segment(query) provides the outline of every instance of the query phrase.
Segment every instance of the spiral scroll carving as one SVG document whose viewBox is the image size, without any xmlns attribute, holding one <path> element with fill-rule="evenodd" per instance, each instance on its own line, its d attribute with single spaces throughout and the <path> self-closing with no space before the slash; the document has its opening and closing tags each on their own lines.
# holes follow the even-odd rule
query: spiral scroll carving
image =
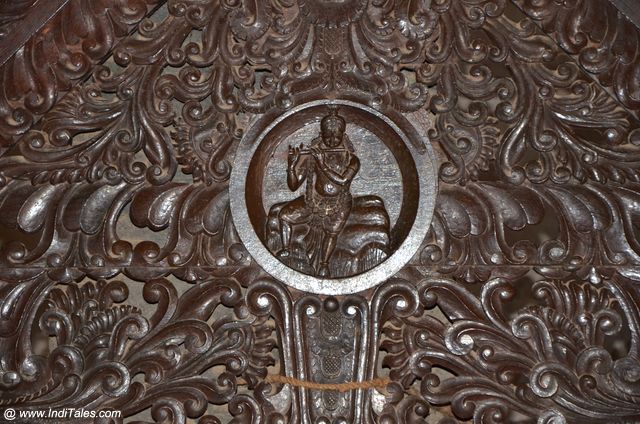
<svg viewBox="0 0 640 424">
<path fill-rule="evenodd" d="M 512 0 L 70 0 L 0 67 L 0 337 L 0 410 L 74 407 L 122 412 L 119 422 L 216 423 L 633 423 L 640 418 L 640 172 L 640 32 L 606 0 L 546 1 Z M 300 111 L 322 101 L 330 105 L 354 105 L 407 124 L 411 149 L 418 155 L 433 147 L 435 200 L 433 216 L 398 273 L 375 282 L 359 293 L 331 296 L 303 293 L 264 270 L 247 250 L 232 212 L 232 176 L 256 122 L 292 115 L 299 128 L 320 124 Z M 388 159 L 390 169 L 406 170 L 392 146 L 384 156 L 376 148 L 392 143 L 382 137 L 366 145 L 373 122 L 353 115 L 341 131 L 361 140 L 356 157 L 371 164 L 350 176 L 365 174 Z M 363 382 L 388 376 L 389 386 L 340 393 L 266 382 L 269 373 L 317 383 Z M 38 2 L 26 0 L 0 6 L 0 39 L 27 18 Z M 367 189 L 384 207 L 384 225 L 418 215 L 419 201 L 393 215 L 395 197 Z M 267 169 L 275 147 L 245 166 Z M 387 231 L 384 247 L 393 255 L 393 231 Z M 396 197 L 411 196 L 407 178 Z M 352 242 L 364 231 L 356 221 Z"/>
</svg>

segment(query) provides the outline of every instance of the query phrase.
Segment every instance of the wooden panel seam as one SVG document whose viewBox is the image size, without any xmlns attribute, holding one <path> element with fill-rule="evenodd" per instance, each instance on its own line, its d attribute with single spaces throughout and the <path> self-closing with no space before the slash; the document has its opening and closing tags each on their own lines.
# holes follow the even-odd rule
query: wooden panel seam
<svg viewBox="0 0 640 424">
<path fill-rule="evenodd" d="M 47 22 L 48 22 L 62 10 L 70 0 L 47 0 L 45 1 L 39 1 L 30 7 L 31 11 L 20 23 L 17 30 L 13 31 L 7 37 L 0 45 L 0 67 L 17 52 L 30 38 L 38 33 Z"/>
</svg>

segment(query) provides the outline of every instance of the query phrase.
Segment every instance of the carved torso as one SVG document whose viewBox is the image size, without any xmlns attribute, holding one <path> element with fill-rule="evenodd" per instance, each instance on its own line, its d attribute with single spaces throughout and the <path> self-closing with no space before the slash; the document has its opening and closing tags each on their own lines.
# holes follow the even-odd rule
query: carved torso
<svg viewBox="0 0 640 424">
<path fill-rule="evenodd" d="M 340 185 L 333 182 L 328 178 L 316 159 L 312 159 L 311 173 L 314 179 L 314 188 L 317 193 L 323 196 L 327 196 L 331 197 L 350 192 L 351 181 L 344 185 Z M 347 170 L 351 163 L 352 155 L 350 152 L 328 152 L 324 154 L 325 156 L 325 163 L 331 170 L 341 175 Z"/>
</svg>

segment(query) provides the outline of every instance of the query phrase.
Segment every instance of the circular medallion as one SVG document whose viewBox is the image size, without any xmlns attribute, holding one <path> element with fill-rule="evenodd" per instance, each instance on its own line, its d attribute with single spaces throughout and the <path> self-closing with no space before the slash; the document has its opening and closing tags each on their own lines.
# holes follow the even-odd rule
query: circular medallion
<svg viewBox="0 0 640 424">
<path fill-rule="evenodd" d="M 398 272 L 415 254 L 428 231 L 434 208 L 437 185 L 434 157 L 426 135 L 396 111 L 385 114 L 361 104 L 344 100 L 321 100 L 304 104 L 278 115 L 276 111 L 263 115 L 250 126 L 239 146 L 230 182 L 231 211 L 236 228 L 249 253 L 263 269 L 289 286 L 312 293 L 337 295 L 358 292 L 379 284 Z"/>
</svg>

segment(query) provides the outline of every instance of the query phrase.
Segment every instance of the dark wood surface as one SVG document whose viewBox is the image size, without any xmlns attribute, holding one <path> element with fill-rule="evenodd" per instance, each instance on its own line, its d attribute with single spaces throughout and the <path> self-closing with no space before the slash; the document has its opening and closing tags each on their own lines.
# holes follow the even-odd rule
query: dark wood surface
<svg viewBox="0 0 640 424">
<path fill-rule="evenodd" d="M 21 47 L 22 47 L 33 34 L 38 31 L 62 9 L 67 4 L 69 0 L 39 0 L 28 6 L 26 4 L 21 11 L 25 12 L 23 18 L 16 22 L 2 39 L 0 46 L 0 67 Z"/>
<path fill-rule="evenodd" d="M 637 0 L 610 0 L 618 10 L 626 16 L 630 21 L 634 23 L 636 27 L 640 28 L 640 2 Z"/>
<path fill-rule="evenodd" d="M 200 0 L 22 0 L 0 6 L 0 58 L 9 56 L 0 67 L 0 405 L 1 422 L 35 422 L 6 412 L 74 408 L 122 413 L 111 422 L 174 423 L 510 423 L 640 423 L 640 37 L 635 2 L 619 0 L 440 0 L 326 0 L 256 1 Z M 333 392 L 267 383 L 269 373 L 317 383 L 338 384 L 390 378 L 387 388 Z M 304 170 L 292 167 L 289 151 L 302 143 L 319 148 Z M 322 119 L 332 113 L 345 119 L 339 142 L 322 132 Z M 294 226 L 299 265 L 281 253 L 288 240 L 282 223 Z M 295 194 L 294 171 L 306 182 Z"/>
</svg>

